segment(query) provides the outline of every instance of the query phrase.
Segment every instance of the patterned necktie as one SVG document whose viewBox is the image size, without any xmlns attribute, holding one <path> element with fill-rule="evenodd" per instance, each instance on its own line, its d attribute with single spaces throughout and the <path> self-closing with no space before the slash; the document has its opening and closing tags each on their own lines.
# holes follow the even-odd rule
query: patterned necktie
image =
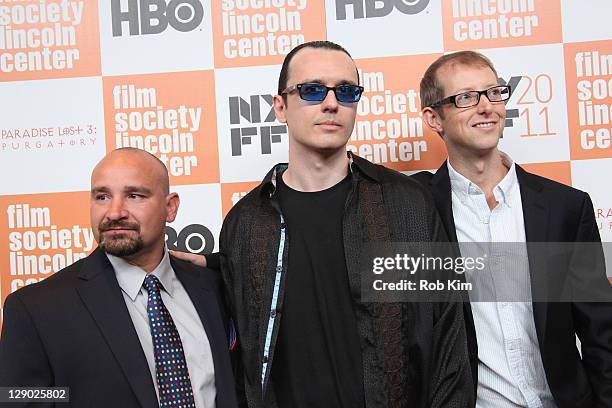
<svg viewBox="0 0 612 408">
<path fill-rule="evenodd" d="M 195 407 L 192 388 L 181 341 L 178 332 L 170 314 L 164 304 L 161 297 L 159 280 L 153 274 L 147 274 L 143 285 L 148 292 L 148 300 L 147 309 L 154 350 L 156 373 L 159 391 L 160 407 Z"/>
</svg>

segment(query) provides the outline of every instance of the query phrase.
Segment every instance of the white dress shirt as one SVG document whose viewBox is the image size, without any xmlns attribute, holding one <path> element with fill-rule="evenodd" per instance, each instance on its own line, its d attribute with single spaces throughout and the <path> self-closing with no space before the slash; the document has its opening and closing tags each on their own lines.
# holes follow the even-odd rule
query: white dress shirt
<svg viewBox="0 0 612 408">
<path fill-rule="evenodd" d="M 547 382 L 539 348 L 532 308 L 530 278 L 526 244 L 488 245 L 492 252 L 504 251 L 505 253 L 490 253 L 486 270 L 466 273 L 466 278 L 476 290 L 497 294 L 510 293 L 520 293 L 522 302 L 471 302 L 478 343 L 478 371 L 477 408 L 516 408 L 520 407 L 537 408 L 556 408 L 555 404 Z M 497 204 L 493 211 L 489 208 L 485 195 L 479 187 L 448 165 L 451 184 L 453 216 L 459 243 L 493 243 L 498 242 L 521 243 L 526 242 L 521 196 L 514 163 L 503 153 L 504 165 L 510 169 L 493 191 Z M 509 277 L 507 271 L 513 271 Z M 480 299 L 488 297 L 484 295 Z"/>
<path fill-rule="evenodd" d="M 198 314 L 191 300 L 171 266 L 167 250 L 164 247 L 164 255 L 162 261 L 151 273 L 156 276 L 162 285 L 161 292 L 162 301 L 171 315 L 181 339 L 193 392 L 196 407 L 214 408 L 216 395 L 214 368 L 209 341 Z M 106 254 L 113 267 L 127 307 L 145 355 L 159 401 L 159 391 L 156 377 L 155 360 L 147 310 L 148 293 L 143 286 L 146 272 L 138 267 L 130 264 L 121 258 Z"/>
</svg>

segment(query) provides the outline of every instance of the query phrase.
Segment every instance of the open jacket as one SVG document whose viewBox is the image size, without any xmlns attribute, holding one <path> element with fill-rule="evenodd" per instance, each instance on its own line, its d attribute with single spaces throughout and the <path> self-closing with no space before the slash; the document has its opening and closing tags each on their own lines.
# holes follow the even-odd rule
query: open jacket
<svg viewBox="0 0 612 408">
<path fill-rule="evenodd" d="M 602 302 L 533 302 L 533 310 L 538 343 L 549 387 L 559 408 L 597 408 L 612 407 L 612 303 Z M 526 238 L 527 242 L 549 242 L 553 243 L 584 242 L 600 243 L 600 238 L 591 200 L 587 193 L 530 173 L 516 165 L 516 171 L 521 194 Z M 430 189 L 450 240 L 456 242 L 457 238 L 452 208 L 451 185 L 446 161 L 435 173 L 421 172 L 411 176 Z M 527 245 L 532 291 L 545 287 L 552 288 L 555 282 L 564 281 L 571 272 L 569 265 L 546 269 L 541 254 Z M 472 316 L 467 303 L 466 316 L 470 356 L 477 356 L 477 340 Z M 593 277 L 606 287 L 606 275 Z M 576 334 L 581 342 L 582 357 L 576 347 Z M 607 290 L 607 297 L 612 299 L 611 290 Z M 601 272 L 602 268 L 597 268 L 594 273 Z M 478 360 L 473 359 L 475 368 Z"/>
<path fill-rule="evenodd" d="M 448 302 L 428 303 L 361 303 L 360 255 L 367 242 L 409 242 L 446 241 L 446 236 L 431 196 L 423 186 L 403 175 L 349 154 L 352 186 L 346 202 L 343 223 L 344 247 L 351 295 L 354 301 L 358 335 L 361 342 L 363 369 L 363 385 L 366 407 L 473 407 L 474 394 L 470 371 L 462 306 L 457 294 L 449 296 Z M 236 204 L 225 219 L 220 237 L 221 267 L 229 304 L 237 327 L 240 371 L 236 376 L 243 403 L 253 407 L 277 407 L 270 373 L 273 368 L 276 339 L 282 322 L 285 278 L 288 272 L 288 252 L 291 248 L 291 236 L 287 231 L 276 194 L 276 180 L 288 166 L 280 163 L 270 171 L 260 185 Z"/>
<path fill-rule="evenodd" d="M 0 403 L 0 407 L 89 407 L 156 408 L 159 404 L 150 370 L 139 338 L 126 305 L 113 267 L 105 253 L 99 247 L 89 255 L 38 283 L 21 288 L 7 297 L 4 307 L 4 318 L 0 340 L 0 387 L 38 387 L 69 386 L 69 403 L 42 403 L 14 402 Z M 170 257 L 172 268 L 185 289 L 206 331 L 214 365 L 217 408 L 235 408 L 237 405 L 228 345 L 228 321 L 222 301 L 220 279 L 216 271 L 197 267 L 187 262 Z"/>
</svg>

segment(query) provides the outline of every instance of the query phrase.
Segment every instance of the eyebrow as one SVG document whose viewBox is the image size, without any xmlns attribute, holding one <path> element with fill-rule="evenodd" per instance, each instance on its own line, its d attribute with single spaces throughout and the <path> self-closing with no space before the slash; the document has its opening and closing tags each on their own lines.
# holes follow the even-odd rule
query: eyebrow
<svg viewBox="0 0 612 408">
<path fill-rule="evenodd" d="M 462 88 L 459 90 L 458 90 L 456 94 L 460 94 L 468 92 L 474 91 L 477 90 L 471 87 L 470 87 L 468 88 Z M 490 84 L 485 86 L 482 90 L 486 90 L 497 86 L 502 86 L 498 83 L 494 83 L 496 84 Z"/>
<path fill-rule="evenodd" d="M 343 85 L 357 85 L 356 81 L 343 79 L 336 82 L 334 82 L 334 86 Z M 313 83 L 324 84 L 327 82 L 326 81 L 320 78 L 312 78 L 310 79 L 306 79 L 301 82 L 302 83 Z"/>
<path fill-rule="evenodd" d="M 95 195 L 99 193 L 104 193 L 109 191 L 108 188 L 104 187 L 96 187 L 91 189 L 91 195 Z"/>
<path fill-rule="evenodd" d="M 145 187 L 141 186 L 126 186 L 123 190 L 124 192 L 131 193 L 141 193 L 149 195 L 153 193 L 152 192 L 151 190 Z"/>
<path fill-rule="evenodd" d="M 141 193 L 147 195 L 151 195 L 152 191 L 149 189 L 145 187 L 141 186 L 126 186 L 123 188 L 123 192 L 128 193 Z M 100 193 L 105 193 L 110 192 L 109 188 L 105 186 L 100 186 L 102 187 L 96 187 L 91 189 L 91 194 L 94 195 Z"/>
</svg>

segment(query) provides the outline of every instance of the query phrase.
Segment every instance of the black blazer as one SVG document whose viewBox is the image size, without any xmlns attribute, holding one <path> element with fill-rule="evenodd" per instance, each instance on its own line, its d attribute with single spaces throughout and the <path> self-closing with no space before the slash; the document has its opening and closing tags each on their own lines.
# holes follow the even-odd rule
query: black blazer
<svg viewBox="0 0 612 408">
<path fill-rule="evenodd" d="M 533 308 L 537 337 L 549 387 L 559 408 L 612 408 L 612 303 L 551 303 L 533 302 Z M 521 195 L 526 237 L 527 242 L 601 242 L 594 215 L 592 203 L 587 193 L 527 172 L 517 165 L 516 169 Z M 450 240 L 457 241 L 452 209 L 451 185 L 447 166 L 445 162 L 436 173 L 420 172 L 412 176 L 430 189 Z M 468 344 L 471 358 L 477 355 L 476 335 L 469 307 L 467 303 L 465 309 L 468 328 Z M 530 270 L 538 270 L 538 254 L 527 246 Z M 582 360 L 576 347 L 575 334 L 581 339 Z M 472 361 L 473 370 L 478 361 Z M 477 371 L 472 374 L 476 379 Z"/>
<path fill-rule="evenodd" d="M 25 287 L 7 297 L 4 308 L 4 319 L 0 341 L 0 386 L 70 386 L 70 403 L 57 406 L 92 407 L 159 407 L 149 368 L 112 267 L 102 250 L 98 248 L 89 256 L 62 270 L 40 283 Z M 215 373 L 216 407 L 237 407 L 228 347 L 227 326 L 220 296 L 220 279 L 215 271 L 199 268 L 171 257 L 173 269 L 193 302 L 207 334 L 212 352 Z M 20 406 L 11 402 L 10 407 Z"/>
</svg>

